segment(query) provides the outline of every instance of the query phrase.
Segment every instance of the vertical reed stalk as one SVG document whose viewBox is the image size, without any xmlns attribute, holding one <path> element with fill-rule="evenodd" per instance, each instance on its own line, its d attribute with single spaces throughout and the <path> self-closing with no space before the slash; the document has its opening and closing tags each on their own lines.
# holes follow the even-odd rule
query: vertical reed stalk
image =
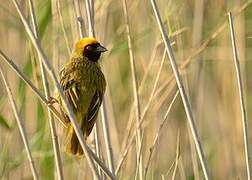
<svg viewBox="0 0 252 180">
<path fill-rule="evenodd" d="M 110 171 L 114 174 L 115 170 L 114 169 L 114 163 L 113 152 L 110 136 L 109 132 L 109 127 L 107 119 L 108 119 L 107 116 L 107 110 L 105 105 L 106 103 L 106 97 L 103 101 L 102 108 L 101 107 L 102 124 L 103 131 L 104 135 L 106 150 L 107 158 Z"/>
<path fill-rule="evenodd" d="M 47 108 L 48 112 L 48 117 L 50 128 L 52 141 L 53 143 L 53 148 L 57 175 L 59 180 L 64 180 L 63 171 L 61 159 L 59 145 L 57 133 L 56 131 L 54 119 L 50 110 L 48 106 Z M 46 76 L 45 69 L 40 56 L 38 56 L 39 58 L 39 62 L 40 68 L 43 84 L 46 99 L 49 99 L 50 97 L 50 93 L 48 80 Z M 31 19 L 32 21 L 33 31 L 38 42 L 40 40 L 38 32 L 38 28 L 37 24 L 36 15 L 33 2 L 32 0 L 29 0 L 29 4 Z"/>
<path fill-rule="evenodd" d="M 74 0 L 74 5 L 75 13 L 77 20 L 78 27 L 79 37 L 82 38 L 83 38 L 85 34 L 84 31 L 85 27 L 84 26 L 84 21 L 82 16 L 81 13 L 80 3 L 79 0 Z"/>
<path fill-rule="evenodd" d="M 250 158 L 248 137 L 248 122 L 246 112 L 245 101 L 244 99 L 242 78 L 239 59 L 238 57 L 238 53 L 236 44 L 236 40 L 235 35 L 233 21 L 232 13 L 230 11 L 228 14 L 229 21 L 230 35 L 232 43 L 233 58 L 236 71 L 237 82 L 239 93 L 240 106 L 241 114 L 243 129 L 244 147 L 245 158 L 246 162 L 247 178 L 249 180 L 251 179 L 251 175 L 250 168 L 251 170 L 250 163 Z"/>
<path fill-rule="evenodd" d="M 88 30 L 89 33 L 88 33 L 90 37 L 95 37 L 94 22 L 94 20 L 92 20 L 92 16 L 94 19 L 94 12 L 92 15 L 92 9 L 90 0 L 85 0 L 86 8 L 86 12 L 88 20 L 88 28 L 89 32 Z"/>
<path fill-rule="evenodd" d="M 56 0 L 57 11 L 59 18 L 61 26 L 61 27 L 63 34 L 63 35 L 65 42 L 69 57 L 71 56 L 71 50 L 69 42 L 67 35 L 67 34 L 64 21 L 63 18 L 63 16 L 61 12 L 61 4 L 60 0 Z"/>
<path fill-rule="evenodd" d="M 168 118 L 168 116 L 174 103 L 175 103 L 175 101 L 179 93 L 178 89 L 176 93 L 175 94 L 175 95 L 172 100 L 168 108 L 158 129 L 153 142 L 151 147 L 150 148 L 149 155 L 147 159 L 148 159 L 146 165 L 144 175 L 144 179 L 146 179 L 148 171 L 148 170 L 151 160 L 153 153 L 156 147 L 156 145 L 159 139 L 161 132 L 162 129 L 164 125 Z"/>
<path fill-rule="evenodd" d="M 172 48 L 170 44 L 170 41 L 168 37 L 161 19 L 161 17 L 157 6 L 155 0 L 150 0 L 159 28 L 160 31 L 168 54 L 174 75 L 176 80 L 185 109 L 188 121 L 193 137 L 197 152 L 200 160 L 204 175 L 207 180 L 209 179 L 209 175 L 207 167 L 207 165 L 205 157 L 200 140 L 197 130 L 197 128 L 194 120 L 193 115 L 188 98 L 186 94 L 184 86 L 177 66 Z"/>
<path fill-rule="evenodd" d="M 95 144 L 95 148 L 96 154 L 98 158 L 101 158 L 100 151 L 99 136 L 99 131 L 97 122 L 94 126 L 94 130 L 93 128 L 94 132 Z M 102 176 L 100 167 L 98 165 L 97 169 L 98 167 L 98 171 L 100 178 Z"/>
<path fill-rule="evenodd" d="M 17 109 L 17 107 L 9 85 L 5 76 L 2 70 L 2 67 L 0 67 L 0 73 L 2 77 L 9 99 L 10 103 L 12 107 L 15 118 L 17 122 L 18 127 L 25 147 L 25 149 L 29 162 L 33 177 L 34 180 L 39 180 L 38 175 L 31 152 L 29 145 L 28 139 L 26 134 L 25 129 L 23 125 Z"/>
<path fill-rule="evenodd" d="M 172 176 L 172 180 L 175 180 L 176 176 L 176 174 L 178 166 L 180 155 L 180 131 L 179 131 L 177 136 L 177 140 L 176 153 L 176 157 L 175 161 L 174 170 Z"/>
<path fill-rule="evenodd" d="M 141 126 L 139 125 L 141 117 L 140 106 L 138 90 L 138 85 L 136 73 L 135 61 L 133 53 L 132 41 L 131 37 L 131 33 L 129 23 L 129 18 L 128 13 L 127 4 L 126 0 L 122 0 L 123 4 L 123 9 L 125 21 L 127 37 L 129 53 L 130 58 L 131 72 L 133 88 L 134 100 L 135 105 L 134 103 L 135 108 L 137 129 L 136 143 L 137 151 L 136 149 L 137 155 L 137 163 L 138 161 L 137 166 L 139 166 L 139 179 L 142 180 L 143 178 L 143 166 L 142 157 L 140 149 L 142 140 L 141 142 L 142 133 Z"/>
</svg>

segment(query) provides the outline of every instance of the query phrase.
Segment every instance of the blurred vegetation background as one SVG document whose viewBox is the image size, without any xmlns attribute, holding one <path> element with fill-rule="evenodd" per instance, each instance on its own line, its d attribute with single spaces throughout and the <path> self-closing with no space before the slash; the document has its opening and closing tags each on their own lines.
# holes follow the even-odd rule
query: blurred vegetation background
<svg viewBox="0 0 252 180">
<path fill-rule="evenodd" d="M 234 19 L 238 50 L 242 71 L 249 128 L 251 130 L 252 86 L 252 79 L 249 74 L 252 67 L 251 61 L 252 31 L 252 8 L 251 1 L 243 0 L 157 0 L 158 4 L 166 29 L 170 36 L 178 65 L 188 62 L 187 66 L 181 68 L 182 77 L 191 103 L 212 179 L 246 179 L 246 172 L 241 114 L 239 104 L 239 98 L 231 45 L 227 14 L 228 11 L 239 12 Z M 167 55 L 164 57 L 164 45 L 149 1 L 145 0 L 140 1 L 128 0 L 129 19 L 133 45 L 133 50 L 137 73 L 137 79 L 140 89 L 140 106 L 142 114 L 146 106 L 149 106 L 142 125 L 143 135 L 141 151 L 145 168 L 148 161 L 151 147 L 169 105 L 177 90 Z M 106 106 L 108 115 L 109 131 L 112 142 L 115 168 L 120 159 L 128 141 L 127 134 L 134 134 L 135 122 L 133 99 L 132 81 L 122 1 L 114 0 L 94 0 L 95 31 L 97 39 L 110 50 L 102 56 L 101 64 L 108 83 L 106 95 Z M 178 96 L 166 120 L 152 154 L 146 179 L 170 179 L 172 175 L 171 167 L 176 158 L 177 136 L 179 131 L 179 159 L 176 179 L 203 179 L 203 175 L 187 124 L 186 116 L 180 96 Z M 26 85 L 4 62 L 0 60 L 0 65 L 4 68 L 18 107 L 19 112 L 25 126 L 34 159 L 41 179 L 54 179 L 55 173 L 54 158 L 46 108 Z M 70 52 L 74 44 L 79 38 L 74 1 L 70 0 L 34 0 L 42 45 L 57 74 L 63 63 L 69 60 Z M 0 47 L 18 66 L 43 93 L 42 81 L 37 59 L 37 54 L 30 41 L 11 1 L 0 0 Z M 0 84 L 0 179 L 32 179 L 31 173 L 28 162 L 13 113 L 2 80 Z M 86 161 L 67 155 L 64 151 L 65 129 L 56 121 L 65 179 L 93 179 Z M 136 149 L 133 143 L 118 175 L 118 179 L 134 179 L 136 170 Z M 102 155 L 105 160 L 106 154 L 103 134 L 100 121 L 98 121 L 99 140 Z M 87 34 L 87 27 L 85 5 L 84 0 L 79 0 L 81 11 L 85 25 L 84 30 Z M 30 19 L 28 7 L 28 1 L 20 0 L 19 2 L 28 19 Z M 155 82 L 160 68 L 161 70 L 153 96 L 151 96 Z M 87 142 L 92 148 L 95 144 L 91 136 Z M 52 83 L 50 83 L 51 92 L 55 91 Z M 246 8 L 241 10 L 242 6 L 248 2 Z M 218 31 L 225 23 L 226 25 L 222 30 Z M 249 143 L 252 135 L 249 131 Z"/>
</svg>

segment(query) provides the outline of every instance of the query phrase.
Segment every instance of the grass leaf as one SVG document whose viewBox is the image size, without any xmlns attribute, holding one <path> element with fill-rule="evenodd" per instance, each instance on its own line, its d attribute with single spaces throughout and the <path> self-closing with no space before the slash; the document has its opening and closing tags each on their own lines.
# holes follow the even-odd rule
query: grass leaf
<svg viewBox="0 0 252 180">
<path fill-rule="evenodd" d="M 9 130 L 11 130 L 11 126 L 8 124 L 6 119 L 0 114 L 0 126 L 1 126 Z"/>
</svg>

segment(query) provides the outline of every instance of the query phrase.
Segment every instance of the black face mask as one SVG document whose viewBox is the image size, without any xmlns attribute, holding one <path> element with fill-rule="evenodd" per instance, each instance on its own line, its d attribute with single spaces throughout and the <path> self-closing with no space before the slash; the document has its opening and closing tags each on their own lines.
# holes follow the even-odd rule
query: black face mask
<svg viewBox="0 0 252 180">
<path fill-rule="evenodd" d="M 94 44 L 88 45 L 84 48 L 83 55 L 83 56 L 88 57 L 86 58 L 90 61 L 97 62 L 100 57 L 101 53 L 107 51 L 107 49 L 99 44 L 100 43 L 96 43 Z"/>
</svg>

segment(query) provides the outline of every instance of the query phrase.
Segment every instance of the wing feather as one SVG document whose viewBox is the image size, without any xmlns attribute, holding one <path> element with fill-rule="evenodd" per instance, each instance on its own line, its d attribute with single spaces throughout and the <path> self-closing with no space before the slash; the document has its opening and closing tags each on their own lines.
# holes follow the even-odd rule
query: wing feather
<svg viewBox="0 0 252 180">
<path fill-rule="evenodd" d="M 88 137 L 89 133 L 90 134 L 95 123 L 99 110 L 100 107 L 102 103 L 104 94 L 106 87 L 106 82 L 104 77 L 102 73 L 101 73 L 99 77 L 100 77 L 99 81 L 99 85 L 96 87 L 98 87 L 95 92 L 93 96 L 90 104 L 88 110 L 87 114 L 85 118 L 85 119 L 87 123 L 86 133 Z"/>
<path fill-rule="evenodd" d="M 60 74 L 60 84 L 64 92 L 64 93 L 70 104 L 73 108 L 75 112 L 77 110 L 78 102 L 80 99 L 79 95 L 78 97 L 78 93 L 77 80 L 73 77 L 75 77 L 72 73 L 74 72 L 75 68 L 71 67 L 70 69 L 70 63 L 69 66 L 64 66 L 66 67 L 62 68 L 59 74 Z"/>
</svg>

